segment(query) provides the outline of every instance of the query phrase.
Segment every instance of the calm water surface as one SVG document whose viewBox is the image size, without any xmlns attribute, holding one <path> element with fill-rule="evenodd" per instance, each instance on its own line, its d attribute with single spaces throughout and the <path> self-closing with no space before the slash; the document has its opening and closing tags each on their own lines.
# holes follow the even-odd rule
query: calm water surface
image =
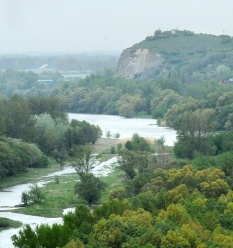
<svg viewBox="0 0 233 248">
<path fill-rule="evenodd" d="M 119 133 L 121 138 L 131 138 L 133 134 L 137 133 L 138 134 L 143 137 L 149 137 L 157 139 L 163 136 L 165 139 L 165 144 L 172 146 L 176 140 L 176 132 L 174 129 L 165 127 L 159 127 L 157 124 L 157 120 L 155 119 L 130 118 L 126 118 L 118 116 L 112 115 L 107 115 L 85 114 L 69 113 L 69 120 L 75 119 L 80 121 L 84 120 L 92 124 L 97 125 L 100 127 L 103 133 L 103 137 L 106 137 L 106 132 L 109 131 L 113 135 Z"/>
</svg>

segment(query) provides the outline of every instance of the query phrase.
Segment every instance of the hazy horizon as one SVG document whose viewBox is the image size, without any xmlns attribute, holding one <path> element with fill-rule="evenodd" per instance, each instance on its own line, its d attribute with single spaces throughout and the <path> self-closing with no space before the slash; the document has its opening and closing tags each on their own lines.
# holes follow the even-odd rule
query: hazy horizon
<svg viewBox="0 0 233 248">
<path fill-rule="evenodd" d="M 0 0 L 0 34 L 2 38 L 0 50 L 0 54 L 18 54 L 22 55 L 35 54 L 69 54 L 92 53 L 118 53 L 127 48 L 153 34 L 155 30 L 160 29 L 163 31 L 175 29 L 192 31 L 196 33 L 203 33 L 217 35 L 225 34 L 233 36 L 232 16 L 233 2 L 229 0 L 208 0 L 204 1 L 198 0 L 126 0 L 69 0 L 65 1 L 61 0 Z"/>
</svg>

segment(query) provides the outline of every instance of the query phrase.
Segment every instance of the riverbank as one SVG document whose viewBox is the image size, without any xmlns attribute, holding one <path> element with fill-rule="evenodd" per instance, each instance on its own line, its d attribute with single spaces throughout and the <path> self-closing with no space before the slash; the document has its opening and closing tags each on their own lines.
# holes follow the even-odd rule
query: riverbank
<svg viewBox="0 0 233 248">
<path fill-rule="evenodd" d="M 10 228 L 18 228 L 22 226 L 22 223 L 18 221 L 14 221 L 10 219 L 6 218 L 1 218 L 0 216 L 0 233 L 2 230 L 6 230 Z"/>
<path fill-rule="evenodd" d="M 35 183 L 39 180 L 37 179 L 40 178 L 48 174 L 58 171 L 62 169 L 60 165 L 61 164 L 56 163 L 55 160 L 51 160 L 50 163 L 50 165 L 46 168 L 28 168 L 26 172 L 18 174 L 14 176 L 6 178 L 0 180 L 0 191 L 4 188 L 20 184 L 29 183 Z"/>
<path fill-rule="evenodd" d="M 30 183 L 34 183 L 38 182 L 38 178 L 41 178 L 49 174 L 62 170 L 62 166 L 53 159 L 50 159 L 50 162 L 48 167 L 44 168 L 28 168 L 26 172 L 18 174 L 14 176 L 1 179 L 0 182 L 0 191 L 5 188 L 8 187 L 14 186 L 20 184 Z M 116 145 L 119 140 L 117 139 L 100 138 L 96 143 L 94 146 L 94 151 L 96 154 L 100 154 L 99 160 L 102 162 L 107 160 L 114 156 L 110 154 L 110 149 L 112 145 Z M 65 162 L 64 167 L 69 166 L 69 162 Z"/>
<path fill-rule="evenodd" d="M 64 209 L 74 207 L 83 201 L 74 193 L 75 186 L 79 180 L 79 177 L 74 168 L 67 163 L 63 169 L 56 163 L 52 163 L 48 168 L 38 169 L 30 169 L 27 173 L 23 173 L 17 176 L 2 181 L 0 185 L 2 187 L 2 202 L 4 197 L 7 198 L 1 205 L 2 206 L 0 210 L 5 211 L 9 211 L 17 213 L 47 217 L 61 217 Z M 118 175 L 123 173 L 120 171 L 113 171 L 117 161 L 116 154 L 109 154 L 111 145 L 115 144 L 117 140 L 105 139 L 104 146 L 103 144 L 103 140 L 100 140 L 99 143 L 95 144 L 95 153 L 105 150 L 105 152 L 98 157 L 99 162 L 94 169 L 93 172 L 96 176 L 101 177 L 107 186 L 103 194 L 102 201 L 107 197 L 109 191 L 115 187 Z M 40 190 L 46 199 L 39 204 L 31 204 L 23 208 L 13 209 L 16 205 L 22 204 L 20 199 L 23 192 L 28 192 L 30 188 L 34 183 L 38 185 Z M 14 197 L 14 203 L 9 203 L 11 197 Z M 3 188 L 6 186 L 12 186 L 16 185 L 15 187 Z M 106 175 L 108 175 L 108 179 L 106 179 Z"/>
</svg>

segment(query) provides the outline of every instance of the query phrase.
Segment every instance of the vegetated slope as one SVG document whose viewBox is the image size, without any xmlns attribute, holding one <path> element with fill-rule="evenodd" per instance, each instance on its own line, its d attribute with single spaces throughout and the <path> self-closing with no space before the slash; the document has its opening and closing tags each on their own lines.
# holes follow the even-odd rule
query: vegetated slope
<svg viewBox="0 0 233 248">
<path fill-rule="evenodd" d="M 156 30 L 154 35 L 148 37 L 140 43 L 134 45 L 130 48 L 124 50 L 119 61 L 117 73 L 121 76 L 132 78 L 144 79 L 153 77 L 159 74 L 166 74 L 169 70 L 174 69 L 180 72 L 192 74 L 196 72 L 202 73 L 210 78 L 216 70 L 218 66 L 223 65 L 227 68 L 232 69 L 233 67 L 233 38 L 226 35 L 214 36 L 216 35 L 198 34 L 188 31 L 180 31 L 176 30 L 163 32 L 159 30 Z M 129 74 L 125 73 L 127 70 L 122 64 L 128 65 L 126 67 L 131 67 L 136 64 L 134 60 L 142 59 L 141 56 L 146 53 L 157 55 L 154 60 L 158 60 L 158 55 L 163 59 L 163 63 L 159 63 L 159 65 L 153 62 L 151 65 L 146 65 L 136 72 Z M 128 56 L 125 56 L 127 52 Z"/>
</svg>

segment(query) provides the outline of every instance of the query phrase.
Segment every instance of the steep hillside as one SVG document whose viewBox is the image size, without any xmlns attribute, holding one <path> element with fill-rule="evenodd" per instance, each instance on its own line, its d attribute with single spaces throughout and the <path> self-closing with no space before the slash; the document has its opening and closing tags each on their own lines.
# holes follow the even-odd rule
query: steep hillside
<svg viewBox="0 0 233 248">
<path fill-rule="evenodd" d="M 225 74 L 224 80 L 231 75 L 230 71 L 233 70 L 233 38 L 226 35 L 217 36 L 204 34 L 195 34 L 189 31 L 180 31 L 176 30 L 163 32 L 158 29 L 153 36 L 149 36 L 143 41 L 123 51 L 119 60 L 117 71 L 117 75 L 129 78 L 147 79 L 146 78 L 156 77 L 156 75 L 167 74 L 172 70 L 181 73 L 187 74 L 191 76 L 196 73 L 200 73 L 203 78 L 209 78 L 215 76 L 217 72 L 221 71 L 221 74 Z M 223 72 L 228 72 L 227 75 Z"/>
</svg>

